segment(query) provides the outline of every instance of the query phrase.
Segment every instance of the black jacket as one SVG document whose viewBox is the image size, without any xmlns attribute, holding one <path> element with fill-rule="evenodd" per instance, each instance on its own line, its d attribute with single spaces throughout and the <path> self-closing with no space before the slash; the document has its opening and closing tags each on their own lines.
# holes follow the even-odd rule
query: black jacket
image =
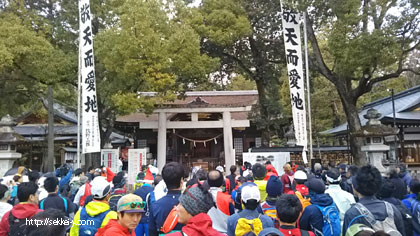
<svg viewBox="0 0 420 236">
<path fill-rule="evenodd" d="M 47 197 L 41 201 L 40 202 L 40 209 L 46 210 L 51 208 L 56 209 L 63 211 L 68 217 L 70 213 L 75 213 L 77 210 L 77 205 L 72 202 L 69 198 L 65 197 L 59 196 L 55 193 L 49 193 L 48 197 Z M 65 209 L 65 204 L 63 198 L 66 199 L 67 208 L 67 212 Z"/>
</svg>

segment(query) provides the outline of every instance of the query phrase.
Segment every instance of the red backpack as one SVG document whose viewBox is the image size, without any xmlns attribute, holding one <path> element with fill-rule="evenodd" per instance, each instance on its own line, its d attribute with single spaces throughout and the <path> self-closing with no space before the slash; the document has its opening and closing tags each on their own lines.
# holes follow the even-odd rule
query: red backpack
<svg viewBox="0 0 420 236">
<path fill-rule="evenodd" d="M 85 199 L 89 196 L 91 195 L 91 185 L 88 183 L 86 183 L 85 186 L 84 194 L 80 199 L 80 206 L 84 206 L 85 202 Z"/>
</svg>

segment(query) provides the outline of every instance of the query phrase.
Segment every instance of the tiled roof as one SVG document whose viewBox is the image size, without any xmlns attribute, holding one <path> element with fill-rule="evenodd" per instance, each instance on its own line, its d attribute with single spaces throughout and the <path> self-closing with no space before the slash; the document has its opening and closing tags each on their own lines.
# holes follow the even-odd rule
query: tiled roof
<svg viewBox="0 0 420 236">
<path fill-rule="evenodd" d="M 250 106 L 255 104 L 258 100 L 258 92 L 254 90 L 248 91 L 207 91 L 187 92 L 184 99 L 178 99 L 172 102 L 169 102 L 163 105 L 165 107 L 181 107 L 185 108 L 192 107 L 219 107 Z M 158 121 L 158 114 L 153 114 L 147 115 L 144 113 L 134 113 L 127 115 L 118 117 L 116 122 L 123 122 L 132 123 L 150 121 Z M 248 112 L 232 112 L 232 119 L 239 120 L 243 120 L 248 118 Z M 140 93 L 140 95 L 147 96 L 154 96 L 156 93 Z"/>
<path fill-rule="evenodd" d="M 414 87 L 396 94 L 394 96 L 395 109 L 396 113 L 405 112 L 405 117 L 409 116 L 412 118 L 416 116 L 419 112 L 415 112 L 409 115 L 408 114 L 413 108 L 417 107 L 420 103 L 420 86 Z M 363 117 L 370 108 L 376 109 L 382 115 L 381 120 L 387 117 L 392 117 L 393 115 L 392 100 L 391 96 L 383 98 L 368 104 L 364 105 L 359 113 L 359 117 L 363 127 L 366 123 L 368 121 Z M 341 135 L 347 133 L 347 123 L 341 125 L 326 131 L 321 132 L 322 134 L 326 134 Z M 420 115 L 416 119 L 420 121 Z"/>
</svg>

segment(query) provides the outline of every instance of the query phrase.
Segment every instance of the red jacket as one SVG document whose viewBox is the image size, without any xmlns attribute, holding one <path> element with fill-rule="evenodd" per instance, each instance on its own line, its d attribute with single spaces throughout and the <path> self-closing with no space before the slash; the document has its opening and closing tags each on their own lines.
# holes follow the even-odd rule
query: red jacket
<svg viewBox="0 0 420 236">
<path fill-rule="evenodd" d="M 109 221 L 107 225 L 99 229 L 95 235 L 96 236 L 134 236 L 136 235 L 134 230 L 130 233 L 128 229 L 119 224 L 117 220 L 113 220 L 113 219 Z"/>
<path fill-rule="evenodd" d="M 274 176 L 278 176 L 278 172 L 276 170 L 273 165 L 269 164 L 267 165 L 266 166 L 267 174 L 268 172 L 272 172 L 276 175 Z"/>
<path fill-rule="evenodd" d="M 186 235 L 191 236 L 224 236 L 224 234 L 220 233 L 214 229 L 212 227 L 212 222 L 209 216 L 205 213 L 201 213 L 191 218 L 187 223 L 182 229 L 182 230 Z M 177 232 L 175 233 L 167 234 L 167 236 L 182 236 L 181 232 Z"/>
<path fill-rule="evenodd" d="M 31 218 L 37 213 L 43 211 L 39 209 L 38 205 L 33 204 L 29 203 L 20 203 L 16 205 L 12 208 L 12 209 L 4 214 L 0 223 L 0 236 L 7 236 L 9 232 L 9 215 L 11 212 L 13 216 L 19 219 L 30 218 Z"/>
<path fill-rule="evenodd" d="M 293 190 L 291 185 L 292 184 L 294 180 L 293 176 L 293 172 L 289 172 L 284 174 L 281 176 L 281 181 L 283 185 L 283 192 L 286 193 Z"/>
</svg>

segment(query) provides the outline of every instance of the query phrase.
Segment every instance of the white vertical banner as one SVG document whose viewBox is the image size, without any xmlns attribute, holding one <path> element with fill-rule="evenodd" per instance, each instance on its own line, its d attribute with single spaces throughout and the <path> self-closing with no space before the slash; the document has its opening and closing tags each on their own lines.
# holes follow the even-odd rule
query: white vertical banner
<svg viewBox="0 0 420 236">
<path fill-rule="evenodd" d="M 94 65 L 93 42 L 92 26 L 91 21 L 92 18 L 90 10 L 91 10 L 89 0 L 79 0 L 79 56 L 81 60 L 80 74 L 81 78 L 80 82 L 82 83 L 81 87 L 82 93 L 82 149 L 82 153 L 100 152 L 100 137 L 98 117 L 98 111 L 96 91 L 96 86 Z"/>
<path fill-rule="evenodd" d="M 102 165 L 111 169 L 114 173 L 118 173 L 119 171 L 119 163 L 118 165 L 119 159 L 119 150 L 117 149 L 102 149 L 101 152 L 101 165 Z"/>
<path fill-rule="evenodd" d="M 304 147 L 302 154 L 304 163 L 307 163 L 306 151 L 307 145 L 306 115 L 305 102 L 305 97 L 302 53 L 301 44 L 300 21 L 300 14 L 288 9 L 283 8 L 282 11 L 282 17 L 283 31 L 288 72 L 289 83 L 291 102 L 292 105 L 293 121 L 296 139 L 296 144 Z"/>
<path fill-rule="evenodd" d="M 145 149 L 129 149 L 128 152 L 128 183 L 130 184 L 134 184 L 137 176 L 138 174 L 142 169 L 142 165 L 147 165 L 146 158 L 147 153 L 147 149 L 143 148 Z"/>
</svg>

